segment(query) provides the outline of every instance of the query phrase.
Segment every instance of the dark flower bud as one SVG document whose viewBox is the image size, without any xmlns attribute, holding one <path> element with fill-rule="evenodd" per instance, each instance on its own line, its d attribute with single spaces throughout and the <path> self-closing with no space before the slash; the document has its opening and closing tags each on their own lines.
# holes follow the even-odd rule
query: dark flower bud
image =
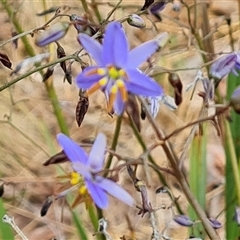
<svg viewBox="0 0 240 240">
<path fill-rule="evenodd" d="M 221 223 L 215 219 L 213 218 L 208 218 L 209 221 L 211 225 L 214 229 L 218 229 L 222 227 L 222 223 Z"/>
<path fill-rule="evenodd" d="M 175 222 L 182 226 L 189 227 L 191 227 L 194 223 L 188 216 L 184 215 L 175 215 L 173 219 Z"/>
<path fill-rule="evenodd" d="M 4 193 L 4 183 L 0 185 L 0 197 L 2 197 Z"/>
<path fill-rule="evenodd" d="M 57 41 L 63 37 L 64 37 L 68 30 L 70 25 L 68 22 L 59 22 L 53 25 L 40 36 L 39 37 L 36 41 L 36 45 L 40 47 L 42 47 L 51 43 Z"/>
<path fill-rule="evenodd" d="M 47 70 L 46 72 L 43 76 L 43 80 L 42 81 L 44 82 L 48 80 L 50 76 L 51 77 L 53 74 L 54 70 L 54 66 L 50 66 Z"/>
<path fill-rule="evenodd" d="M 48 196 L 50 197 L 46 197 L 48 198 L 45 200 L 40 212 L 41 217 L 45 216 L 47 213 L 53 201 L 53 200 L 52 196 Z"/>
<path fill-rule="evenodd" d="M 233 108 L 235 111 L 235 112 L 239 114 L 240 112 L 240 86 L 236 88 L 232 94 L 230 100 L 230 104 Z"/>
<path fill-rule="evenodd" d="M 182 84 L 178 74 L 174 73 L 170 73 L 168 79 L 171 85 L 173 86 L 175 95 L 175 101 L 176 105 L 180 105 L 180 104 L 182 101 Z"/>
<path fill-rule="evenodd" d="M 79 100 L 77 104 L 76 111 L 76 120 L 79 127 L 80 127 L 85 115 L 87 112 L 89 105 L 89 101 L 87 95 L 85 91 L 81 91 L 80 89 Z"/>
<path fill-rule="evenodd" d="M 128 24 L 135 27 L 140 28 L 144 28 L 146 25 L 145 21 L 139 16 L 136 14 L 133 14 L 129 15 L 129 16 L 127 20 Z"/>
</svg>

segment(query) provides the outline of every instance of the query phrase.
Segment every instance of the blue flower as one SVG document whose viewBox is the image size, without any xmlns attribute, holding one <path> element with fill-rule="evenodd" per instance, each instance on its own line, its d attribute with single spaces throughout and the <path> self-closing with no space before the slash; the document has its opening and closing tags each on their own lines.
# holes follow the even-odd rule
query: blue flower
<svg viewBox="0 0 240 240">
<path fill-rule="evenodd" d="M 89 194 L 96 205 L 100 208 L 104 208 L 108 207 L 108 198 L 107 193 L 118 199 L 123 202 L 131 206 L 135 205 L 134 204 L 134 199 L 121 187 L 113 181 L 110 180 L 97 175 L 97 172 L 101 171 L 103 167 L 104 162 L 104 158 L 106 146 L 106 139 L 105 135 L 100 133 L 97 137 L 93 145 L 89 155 L 76 143 L 66 136 L 61 133 L 57 135 L 57 139 L 63 150 L 71 162 L 73 167 L 74 171 L 71 175 L 71 185 L 80 184 L 79 191 L 81 195 Z"/>
<path fill-rule="evenodd" d="M 214 79 L 220 80 L 231 72 L 232 72 L 236 75 L 238 75 L 236 69 L 240 69 L 240 57 L 238 53 L 233 52 L 233 53 L 228 54 L 223 56 L 219 58 L 211 65 L 210 69 L 210 73 L 211 77 L 216 78 Z"/>
<path fill-rule="evenodd" d="M 78 39 L 87 52 L 93 57 L 97 64 L 97 67 L 87 67 L 82 73 L 77 76 L 76 80 L 78 87 L 87 90 L 89 95 L 99 89 L 100 89 L 105 93 L 108 104 L 108 111 L 110 112 L 114 109 L 116 114 L 119 115 L 124 111 L 124 105 L 128 98 L 128 92 L 136 95 L 149 96 L 161 96 L 163 92 L 162 88 L 151 78 L 139 71 L 137 68 L 157 50 L 165 44 L 168 38 L 168 34 L 164 33 L 157 39 L 144 43 L 129 52 L 129 48 L 127 39 L 121 24 L 117 22 L 112 22 L 108 24 L 105 33 L 104 40 L 102 46 L 101 44 L 85 34 L 79 34 Z"/>
</svg>

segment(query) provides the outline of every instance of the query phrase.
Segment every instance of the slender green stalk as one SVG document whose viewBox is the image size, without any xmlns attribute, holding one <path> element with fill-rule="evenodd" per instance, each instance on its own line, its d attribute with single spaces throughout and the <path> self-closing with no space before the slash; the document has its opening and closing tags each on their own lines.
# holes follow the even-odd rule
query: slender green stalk
<svg viewBox="0 0 240 240">
<path fill-rule="evenodd" d="M 58 101 L 57 95 L 54 88 L 53 83 L 52 81 L 46 81 L 45 84 L 46 89 L 50 100 L 54 109 L 54 112 L 58 122 L 58 124 L 62 132 L 68 135 L 68 128 L 64 118 L 62 114 L 61 108 Z M 11 7 L 7 2 L 6 0 L 1 0 L 2 5 L 8 14 L 9 18 L 13 21 L 12 22 L 18 33 L 22 33 L 24 31 L 23 30 L 14 12 Z M 25 49 L 29 55 L 30 56 L 36 56 L 35 52 L 33 48 L 28 40 L 26 35 L 24 35 L 21 39 L 24 45 Z M 42 76 L 43 76 L 43 72 L 39 71 Z"/>
<path fill-rule="evenodd" d="M 114 134 L 112 142 L 111 147 L 110 149 L 112 150 L 116 150 L 116 148 L 118 141 L 119 136 L 122 122 L 122 115 L 118 117 L 116 123 Z M 109 169 L 111 165 L 113 157 L 114 156 L 110 154 L 107 159 L 105 169 Z M 105 178 L 107 174 L 107 171 L 104 175 Z"/>
<path fill-rule="evenodd" d="M 238 162 L 236 154 L 233 140 L 231 132 L 230 126 L 227 120 L 225 121 L 226 139 L 226 143 L 229 149 L 230 159 L 232 167 L 232 173 L 235 181 L 237 198 L 237 202 L 240 207 L 240 174 L 238 166 Z"/>
</svg>

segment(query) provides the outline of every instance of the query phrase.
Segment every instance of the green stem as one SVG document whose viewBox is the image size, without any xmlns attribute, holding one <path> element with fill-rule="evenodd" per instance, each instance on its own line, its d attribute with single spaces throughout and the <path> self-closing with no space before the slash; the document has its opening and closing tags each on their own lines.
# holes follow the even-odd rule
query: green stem
<svg viewBox="0 0 240 240">
<path fill-rule="evenodd" d="M 62 132 L 68 135 L 68 130 L 67 125 L 64 118 L 62 114 L 61 108 L 58 101 L 57 95 L 54 88 L 52 81 L 46 81 L 45 84 L 46 89 L 50 100 L 54 109 L 54 112 L 56 116 L 58 123 L 59 126 Z M 14 12 L 6 0 L 1 0 L 2 5 L 7 12 L 9 17 L 12 21 L 12 22 L 18 33 L 22 33 L 24 31 L 23 30 Z M 35 52 L 33 48 L 28 40 L 26 35 L 25 35 L 21 38 L 27 53 L 31 56 L 36 56 Z M 39 71 L 42 76 L 43 76 L 43 72 Z"/>
<path fill-rule="evenodd" d="M 116 150 L 116 148 L 118 140 L 121 127 L 122 119 L 122 115 L 118 117 L 116 123 L 113 139 L 110 150 Z M 110 154 L 107 159 L 105 169 L 109 169 L 111 165 L 113 157 L 114 156 Z M 107 174 L 107 171 L 104 175 L 105 178 Z"/>
<path fill-rule="evenodd" d="M 226 142 L 228 146 L 230 155 L 231 156 L 230 159 L 232 167 L 232 170 L 236 186 L 237 198 L 238 204 L 240 207 L 240 173 L 238 170 L 238 163 L 236 154 L 233 140 L 231 132 L 230 126 L 227 120 L 225 121 L 226 135 Z"/>
</svg>

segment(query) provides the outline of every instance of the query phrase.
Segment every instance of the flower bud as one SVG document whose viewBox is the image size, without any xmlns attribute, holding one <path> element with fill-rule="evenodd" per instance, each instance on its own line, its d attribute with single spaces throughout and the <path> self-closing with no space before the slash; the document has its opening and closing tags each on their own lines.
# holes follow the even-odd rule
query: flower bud
<svg viewBox="0 0 240 240">
<path fill-rule="evenodd" d="M 162 32 L 164 33 L 159 34 L 155 39 L 157 42 L 160 49 L 164 47 L 168 41 L 169 39 L 169 34 L 166 32 Z"/>
<path fill-rule="evenodd" d="M 177 215 L 175 216 L 174 216 L 173 220 L 177 223 L 182 226 L 191 227 L 194 223 L 194 222 L 190 220 L 188 216 L 184 215 Z"/>
<path fill-rule="evenodd" d="M 129 16 L 127 20 L 128 24 L 134 27 L 140 28 L 144 28 L 146 25 L 145 21 L 139 16 L 136 14 L 133 14 L 129 15 Z"/>
<path fill-rule="evenodd" d="M 218 229 L 222 227 L 222 223 L 221 223 L 215 219 L 214 218 L 210 218 L 207 220 L 209 220 L 211 225 L 214 229 Z"/>
<path fill-rule="evenodd" d="M 238 206 L 236 206 L 235 209 L 235 211 L 233 219 L 238 225 L 239 227 L 240 225 L 240 207 Z"/>
<path fill-rule="evenodd" d="M 150 6 L 149 10 L 152 14 L 156 14 L 163 10 L 165 7 L 167 2 L 163 1 L 159 1 L 155 3 L 154 3 Z"/>
<path fill-rule="evenodd" d="M 236 88 L 232 94 L 230 100 L 230 105 L 232 106 L 236 113 L 240 113 L 240 86 Z"/>
<path fill-rule="evenodd" d="M 220 80 L 234 70 L 235 65 L 237 60 L 237 55 L 234 53 L 232 53 L 219 58 L 211 65 L 210 69 L 210 73 L 211 77 L 216 78 L 214 79 Z"/>
<path fill-rule="evenodd" d="M 53 25 L 40 36 L 39 37 L 36 41 L 36 45 L 40 47 L 42 47 L 60 39 L 63 37 L 64 37 L 68 30 L 70 25 L 68 22 L 60 22 Z"/>
</svg>

